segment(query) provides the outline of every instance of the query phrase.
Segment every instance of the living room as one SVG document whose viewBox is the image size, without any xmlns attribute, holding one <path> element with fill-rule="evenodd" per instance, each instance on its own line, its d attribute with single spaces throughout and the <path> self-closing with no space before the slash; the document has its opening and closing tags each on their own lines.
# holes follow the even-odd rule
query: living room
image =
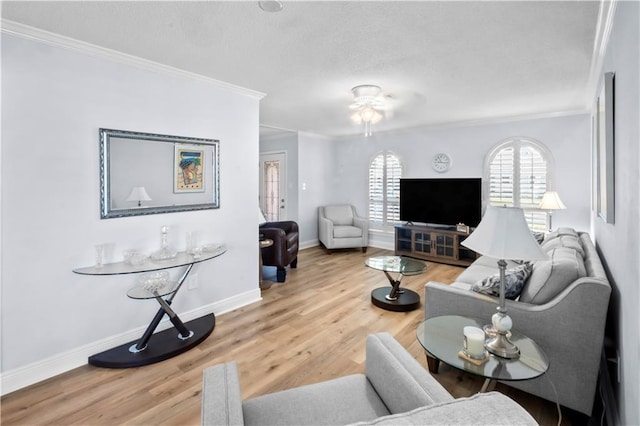
<svg viewBox="0 0 640 426">
<path fill-rule="evenodd" d="M 408 178 L 435 176 L 428 163 L 435 152 L 448 152 L 454 161 L 449 177 L 482 177 L 485 154 L 498 142 L 513 136 L 526 136 L 542 142 L 551 149 L 555 162 L 555 186 L 568 208 L 553 215 L 554 227 L 569 226 L 591 233 L 614 288 L 610 311 L 609 333 L 619 354 L 620 382 L 614 384 L 621 424 L 640 424 L 638 378 L 638 311 L 639 251 L 638 144 L 638 4 L 620 1 L 616 7 L 601 71 L 616 71 L 615 172 L 616 223 L 606 223 L 591 210 L 591 111 L 544 117 L 375 132 L 367 139 L 360 136 L 334 137 L 304 131 L 260 142 L 260 105 L 262 93 L 189 75 L 110 51 L 3 20 L 2 45 L 2 306 L 2 379 L 3 395 L 87 363 L 87 356 L 138 337 L 158 306 L 126 298 L 132 280 L 127 277 L 84 277 L 72 273 L 73 269 L 94 263 L 94 244 L 113 244 L 104 262 L 118 261 L 124 248 L 156 249 L 160 243 L 160 228 L 168 225 L 171 245 L 183 250 L 185 232 L 196 231 L 201 242 L 224 243 L 228 251 L 216 260 L 199 265 L 199 288 L 181 294 L 173 306 L 186 321 L 214 311 L 218 316 L 261 299 L 256 271 L 243 265 L 257 265 L 255 202 L 258 197 L 258 164 L 260 151 L 287 150 L 290 188 L 294 188 L 289 215 L 300 223 L 302 248 L 317 245 L 317 206 L 350 201 L 362 213 L 367 212 L 366 173 L 371 156 L 385 149 L 395 150 L 404 159 Z M 99 127 L 214 138 L 221 140 L 220 209 L 101 220 L 99 212 Z M 373 231 L 372 247 L 392 248 L 392 236 Z"/>
</svg>

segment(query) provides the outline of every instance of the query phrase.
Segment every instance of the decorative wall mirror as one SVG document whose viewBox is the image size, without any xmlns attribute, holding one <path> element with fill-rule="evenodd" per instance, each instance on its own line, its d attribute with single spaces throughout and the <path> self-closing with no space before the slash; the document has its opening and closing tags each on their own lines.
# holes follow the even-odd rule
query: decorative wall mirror
<svg viewBox="0 0 640 426">
<path fill-rule="evenodd" d="M 101 218 L 110 218 L 219 208 L 219 140 L 151 134 L 107 129 L 100 129 L 100 194 Z"/>
</svg>

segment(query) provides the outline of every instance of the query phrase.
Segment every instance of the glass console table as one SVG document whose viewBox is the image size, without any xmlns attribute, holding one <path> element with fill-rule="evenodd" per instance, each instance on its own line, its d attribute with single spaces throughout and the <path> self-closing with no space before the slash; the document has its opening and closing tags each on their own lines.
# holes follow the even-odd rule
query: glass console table
<svg viewBox="0 0 640 426">
<path fill-rule="evenodd" d="M 123 368 L 136 367 L 162 361 L 184 352 L 196 346 L 208 337 L 215 327 L 215 317 L 213 313 L 191 321 L 184 323 L 170 306 L 175 296 L 182 286 L 194 265 L 215 258 L 227 252 L 224 246 L 218 246 L 202 252 L 198 257 L 181 251 L 175 257 L 164 260 L 148 260 L 140 265 L 133 265 L 123 262 L 105 264 L 100 267 L 93 266 L 74 269 L 74 273 L 84 275 L 103 276 L 144 273 L 182 267 L 186 267 L 177 282 L 167 282 L 160 286 L 145 288 L 141 286 L 134 287 L 127 292 L 128 296 L 134 299 L 156 299 L 160 308 L 139 340 L 128 343 L 89 357 L 89 364 L 100 367 L 111 368 Z M 174 327 L 153 334 L 166 313 Z"/>
<path fill-rule="evenodd" d="M 385 287 L 374 289 L 371 294 L 371 300 L 374 305 L 387 310 L 402 312 L 406 312 L 416 309 L 420 306 L 420 295 L 409 289 L 400 289 L 401 280 L 405 276 L 421 274 L 425 272 L 427 268 L 424 262 L 399 256 L 379 256 L 366 259 L 365 265 L 374 269 L 383 271 L 389 281 L 391 288 Z M 393 278 L 389 273 L 394 273 L 398 274 L 398 278 Z"/>
</svg>

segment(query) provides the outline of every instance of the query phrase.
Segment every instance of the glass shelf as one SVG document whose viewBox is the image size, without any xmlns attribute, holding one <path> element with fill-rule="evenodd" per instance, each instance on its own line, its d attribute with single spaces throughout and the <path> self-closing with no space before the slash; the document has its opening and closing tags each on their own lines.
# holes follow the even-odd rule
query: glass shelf
<svg viewBox="0 0 640 426">
<path fill-rule="evenodd" d="M 156 297 L 156 296 L 163 297 L 175 292 L 176 292 L 179 287 L 177 282 L 168 282 L 156 289 L 157 295 L 140 285 L 135 286 L 127 291 L 127 296 L 133 299 L 152 299 Z"/>
<path fill-rule="evenodd" d="M 185 252 L 178 252 L 175 258 L 164 260 L 155 260 L 149 259 L 147 262 L 140 265 L 132 265 L 124 262 L 108 263 L 99 268 L 94 266 L 73 269 L 74 273 L 86 275 L 110 275 L 129 274 L 154 271 L 173 268 L 201 262 L 220 256 L 226 252 L 226 247 L 222 245 L 211 247 L 207 246 L 207 251 L 203 250 L 199 257 Z"/>
</svg>

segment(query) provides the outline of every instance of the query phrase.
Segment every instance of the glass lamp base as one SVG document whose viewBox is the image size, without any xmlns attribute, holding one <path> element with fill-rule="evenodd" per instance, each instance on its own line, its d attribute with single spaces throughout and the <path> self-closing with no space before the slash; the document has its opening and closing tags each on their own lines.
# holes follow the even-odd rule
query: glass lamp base
<svg viewBox="0 0 640 426">
<path fill-rule="evenodd" d="M 493 337 L 485 345 L 486 349 L 491 353 L 502 358 L 513 359 L 519 357 L 520 352 L 517 346 L 512 343 L 509 339 L 510 335 L 511 335 L 510 330 L 512 326 L 512 321 L 503 308 L 498 308 L 498 312 L 492 316 L 492 324 L 494 332 Z"/>
</svg>

